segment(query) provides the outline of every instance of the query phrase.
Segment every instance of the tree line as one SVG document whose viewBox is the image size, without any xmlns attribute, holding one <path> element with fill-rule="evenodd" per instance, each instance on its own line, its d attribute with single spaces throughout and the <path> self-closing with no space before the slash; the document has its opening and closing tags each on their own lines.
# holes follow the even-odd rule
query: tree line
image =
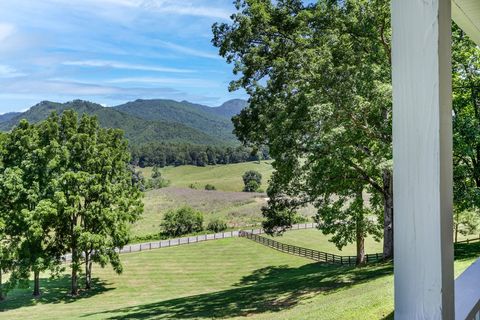
<svg viewBox="0 0 480 320">
<path fill-rule="evenodd" d="M 94 262 L 103 267 L 110 264 L 117 273 L 122 272 L 122 265 L 115 247 L 121 247 L 129 241 L 129 225 L 138 219 L 143 210 L 140 191 L 133 178 L 129 167 L 130 155 L 127 142 L 120 130 L 100 128 L 96 118 L 84 114 L 81 118 L 74 111 L 66 111 L 60 116 L 53 112 L 44 122 L 34 125 L 24 120 L 9 133 L 0 136 L 0 299 L 4 298 L 7 291 L 20 283 L 28 283 L 32 272 L 34 280 L 33 296 L 40 296 L 40 272 L 49 271 L 55 275 L 63 270 L 62 255 L 71 254 L 71 283 L 70 294 L 76 296 L 79 292 L 79 275 L 83 267 L 85 278 L 84 289 L 90 289 L 92 285 L 92 267 Z M 8 273 L 8 281 L 4 283 L 1 279 L 3 273 Z"/>
<path fill-rule="evenodd" d="M 264 147 L 260 148 L 239 146 L 220 146 L 198 145 L 183 143 L 172 143 L 152 142 L 147 144 L 143 144 L 139 146 L 130 146 L 132 157 L 132 164 L 140 167 L 155 166 L 161 167 L 170 166 L 193 165 L 198 166 L 237 163 L 251 161 L 266 160 L 270 159 L 268 149 Z"/>
</svg>

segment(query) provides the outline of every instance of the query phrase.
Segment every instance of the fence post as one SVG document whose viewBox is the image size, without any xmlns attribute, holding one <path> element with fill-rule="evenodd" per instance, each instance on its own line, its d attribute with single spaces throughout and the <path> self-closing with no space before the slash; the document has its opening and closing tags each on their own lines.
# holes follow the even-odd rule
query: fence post
<svg viewBox="0 0 480 320">
<path fill-rule="evenodd" d="M 152 248 L 151 245 L 151 241 L 149 244 L 149 250 L 153 249 Z"/>
<path fill-rule="evenodd" d="M 171 244 L 171 240 L 170 238 L 168 243 L 170 244 L 168 245 L 170 248 Z"/>
</svg>

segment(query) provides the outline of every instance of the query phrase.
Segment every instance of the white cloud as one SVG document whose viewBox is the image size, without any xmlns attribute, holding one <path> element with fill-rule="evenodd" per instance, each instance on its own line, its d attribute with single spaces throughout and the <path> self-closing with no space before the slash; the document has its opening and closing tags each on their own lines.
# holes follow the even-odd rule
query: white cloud
<svg viewBox="0 0 480 320">
<path fill-rule="evenodd" d="M 126 77 L 124 78 L 120 78 L 114 79 L 107 81 L 108 83 L 121 84 L 125 83 L 134 84 L 136 83 L 141 84 L 158 84 L 177 85 L 181 85 L 185 87 L 197 87 L 202 88 L 219 87 L 218 83 L 217 83 L 203 79 L 189 78 L 182 78 L 160 77 Z"/>
<path fill-rule="evenodd" d="M 13 34 L 15 29 L 14 25 L 6 23 L 0 23 L 0 42 L 4 41 L 5 40 Z"/>
<path fill-rule="evenodd" d="M 24 76 L 26 74 L 17 71 L 16 69 L 7 65 L 0 65 L 0 78 L 11 78 Z"/>
<path fill-rule="evenodd" d="M 195 72 L 194 70 L 165 67 L 160 67 L 145 65 L 136 64 L 132 64 L 120 62 L 101 60 L 82 60 L 78 61 L 67 61 L 62 63 L 63 65 L 72 66 L 95 67 L 101 67 L 119 69 L 137 70 L 144 71 L 166 72 L 175 73 L 190 73 Z"/>
<path fill-rule="evenodd" d="M 219 55 L 212 53 L 210 53 L 188 47 L 182 46 L 171 42 L 165 41 L 158 41 L 158 42 L 162 47 L 166 48 L 182 53 L 192 56 L 193 56 L 212 59 L 221 59 Z"/>
<path fill-rule="evenodd" d="M 141 6 L 146 9 L 150 10 L 154 10 L 157 12 L 180 15 L 186 15 L 204 17 L 224 19 L 228 19 L 231 13 L 226 10 L 221 8 L 201 5 L 198 0 L 193 2 L 189 1 L 167 0 L 145 0 Z"/>
<path fill-rule="evenodd" d="M 90 10 L 94 13 L 104 15 L 111 15 L 113 18 L 117 13 L 109 11 L 119 9 L 122 11 L 129 10 L 140 9 L 144 11 L 166 14 L 184 16 L 192 16 L 219 19 L 229 19 L 231 12 L 224 8 L 211 5 L 212 1 L 192 0 L 82 0 L 84 1 L 76 4 L 76 8 L 82 7 L 83 9 Z M 54 3 L 71 5 L 71 0 L 50 0 Z M 99 8 L 102 8 L 106 11 L 95 11 Z"/>
</svg>

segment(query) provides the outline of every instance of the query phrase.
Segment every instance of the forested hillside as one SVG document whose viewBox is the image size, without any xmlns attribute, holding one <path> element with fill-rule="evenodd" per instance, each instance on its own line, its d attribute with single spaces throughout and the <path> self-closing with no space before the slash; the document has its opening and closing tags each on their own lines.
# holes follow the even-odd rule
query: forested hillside
<svg viewBox="0 0 480 320">
<path fill-rule="evenodd" d="M 154 99 L 156 100 L 138 100 L 114 107 L 117 110 L 147 120 L 159 120 L 178 123 L 191 127 L 206 134 L 211 135 L 224 141 L 235 141 L 236 139 L 232 133 L 233 127 L 231 120 L 232 116 L 237 113 L 238 107 L 234 106 L 230 109 L 225 109 L 221 107 L 217 108 L 213 108 L 184 101 L 180 102 L 169 100 Z M 221 109 L 217 114 L 216 109 Z"/>
<path fill-rule="evenodd" d="M 230 120 L 231 116 L 239 112 L 243 106 L 236 101 L 233 105 L 228 102 L 221 107 L 213 108 L 187 102 L 178 102 L 171 100 L 139 100 L 115 107 L 104 107 L 98 104 L 81 100 L 76 100 L 66 103 L 61 103 L 46 101 L 41 102 L 22 113 L 11 113 L 0 116 L 0 130 L 9 131 L 23 119 L 36 123 L 47 118 L 50 113 L 54 111 L 61 113 L 71 108 L 80 114 L 89 114 L 98 116 L 101 127 L 118 128 L 123 129 L 131 145 L 139 146 L 148 143 L 171 143 L 211 145 L 236 145 L 237 141 L 232 133 L 233 127 Z"/>
</svg>

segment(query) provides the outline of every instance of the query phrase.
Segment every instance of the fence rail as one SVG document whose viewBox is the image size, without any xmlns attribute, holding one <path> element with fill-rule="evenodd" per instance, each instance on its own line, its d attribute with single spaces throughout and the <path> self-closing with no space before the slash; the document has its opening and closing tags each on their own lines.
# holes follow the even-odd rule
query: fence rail
<svg viewBox="0 0 480 320">
<path fill-rule="evenodd" d="M 468 239 L 464 240 L 455 242 L 456 244 L 467 243 L 473 242 L 480 241 L 480 236 L 477 238 Z"/>
<path fill-rule="evenodd" d="M 247 231 L 240 231 L 239 236 L 249 239 L 282 252 L 307 258 L 318 262 L 341 265 L 356 265 L 356 256 L 342 256 L 311 249 L 296 246 L 282 243 Z M 367 263 L 376 262 L 383 260 L 383 254 L 379 253 L 374 254 L 366 254 L 365 258 Z"/>
<path fill-rule="evenodd" d="M 206 241 L 223 239 L 227 238 L 238 237 L 242 230 L 234 230 L 236 231 L 219 232 L 219 233 L 199 235 L 186 237 L 149 242 L 127 245 L 121 248 L 114 249 L 121 254 L 138 252 L 169 247 L 190 244 Z M 293 224 L 291 230 L 311 229 L 317 227 L 316 223 Z M 263 229 L 251 229 L 247 231 L 252 234 L 260 234 L 264 233 Z M 71 262 L 71 254 L 67 254 L 61 257 L 64 262 Z"/>
</svg>

